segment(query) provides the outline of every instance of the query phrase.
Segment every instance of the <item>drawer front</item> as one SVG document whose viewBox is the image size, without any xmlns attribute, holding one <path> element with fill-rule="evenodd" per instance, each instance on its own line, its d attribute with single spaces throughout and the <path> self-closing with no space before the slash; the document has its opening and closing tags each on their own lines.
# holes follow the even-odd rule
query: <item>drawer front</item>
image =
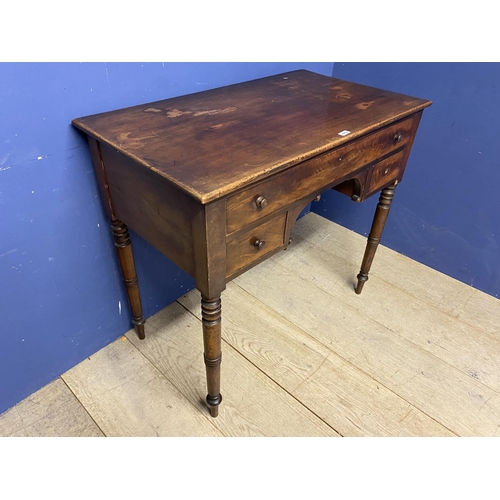
<svg viewBox="0 0 500 500">
<path fill-rule="evenodd" d="M 368 196 L 372 193 L 380 190 L 387 185 L 396 180 L 400 181 L 402 177 L 406 161 L 406 151 L 401 151 L 374 165 L 371 170 L 369 184 L 366 190 L 366 196 Z"/>
<path fill-rule="evenodd" d="M 404 120 L 367 135 L 332 151 L 323 154 L 292 167 L 227 198 L 227 233 L 229 234 L 293 202 L 317 193 L 346 179 L 352 173 L 399 148 L 403 148 L 412 141 L 415 129 L 414 124 L 419 119 L 416 114 Z"/>
<path fill-rule="evenodd" d="M 226 276 L 229 277 L 239 270 L 250 265 L 250 264 L 283 245 L 285 228 L 286 212 L 252 229 L 245 231 L 227 243 L 226 256 Z"/>
</svg>

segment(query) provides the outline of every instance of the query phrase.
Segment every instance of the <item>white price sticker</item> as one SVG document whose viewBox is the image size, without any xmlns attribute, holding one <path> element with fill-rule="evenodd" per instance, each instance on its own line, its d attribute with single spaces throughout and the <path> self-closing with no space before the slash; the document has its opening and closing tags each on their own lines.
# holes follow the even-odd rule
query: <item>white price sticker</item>
<svg viewBox="0 0 500 500">
<path fill-rule="evenodd" d="M 345 136 L 351 133 L 351 132 L 347 130 L 344 130 L 340 132 L 339 131 L 338 135 L 343 136 Z"/>
</svg>

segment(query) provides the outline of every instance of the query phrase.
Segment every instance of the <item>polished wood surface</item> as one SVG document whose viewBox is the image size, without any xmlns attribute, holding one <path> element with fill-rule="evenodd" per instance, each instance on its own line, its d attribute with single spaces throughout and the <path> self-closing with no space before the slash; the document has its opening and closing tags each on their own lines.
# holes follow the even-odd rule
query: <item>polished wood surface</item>
<svg viewBox="0 0 500 500">
<path fill-rule="evenodd" d="M 254 228 L 248 229 L 234 238 L 228 241 L 227 248 L 227 253 L 226 274 L 229 279 L 237 270 L 244 268 L 248 268 L 250 264 L 284 245 L 286 214 L 281 214 Z"/>
<path fill-rule="evenodd" d="M 394 194 L 397 182 L 398 181 L 383 189 L 378 202 L 373 222 L 367 241 L 366 248 L 362 262 L 360 272 L 357 276 L 357 284 L 355 291 L 358 295 L 362 292 L 363 286 L 368 279 L 368 275 L 387 220 Z"/>
<path fill-rule="evenodd" d="M 291 244 L 291 231 L 301 210 L 325 190 L 335 188 L 358 202 L 401 181 L 423 110 L 431 102 L 302 71 L 297 71 L 204 92 L 76 119 L 72 123 L 87 134 L 103 206 L 110 219 L 133 229 L 194 278 L 202 297 L 203 327 L 208 391 L 207 402 L 213 416 L 217 416 L 220 400 L 221 295 L 228 282 Z M 365 282 L 383 230 L 385 219 L 378 211 L 360 274 L 360 282 Z M 135 322 L 143 327 L 137 297 L 135 270 L 122 267 Z M 129 243 L 127 262 L 134 264 Z M 144 332 L 138 329 L 140 339 Z"/>
<path fill-rule="evenodd" d="M 207 389 L 207 393 L 206 401 L 209 406 L 211 414 L 215 418 L 218 414 L 218 407 L 222 400 L 220 392 L 220 368 L 222 356 L 221 345 L 221 301 L 220 296 L 214 299 L 206 299 L 202 295 L 201 306 L 204 347 L 204 359 L 206 367 Z"/>
<path fill-rule="evenodd" d="M 146 340 L 139 340 L 133 330 L 63 374 L 59 384 L 51 384 L 0 416 L 0 436 L 80 436 L 93 435 L 120 436 L 335 436 L 335 431 L 342 436 L 498 436 L 500 408 L 500 336 L 500 300 L 380 245 L 370 281 L 360 296 L 351 291 L 363 254 L 365 237 L 310 212 L 294 226 L 293 245 L 231 282 L 224 293 L 222 338 L 224 399 L 215 420 L 204 409 L 206 396 L 199 292 L 194 289 L 148 319 Z"/>
<path fill-rule="evenodd" d="M 127 226 L 121 220 L 116 219 L 112 222 L 111 227 L 114 237 L 124 283 L 127 291 L 128 298 L 132 313 L 132 321 L 136 328 L 137 333 L 140 339 L 145 339 L 145 319 L 143 315 L 137 275 Z"/>
<path fill-rule="evenodd" d="M 428 101 L 344 81 L 301 70 L 243 83 L 77 119 L 72 123 L 87 133 L 168 179 L 172 183 L 204 204 L 253 182 L 350 141 L 417 112 L 429 105 Z M 348 129 L 351 133 L 345 137 L 338 134 Z"/>
</svg>

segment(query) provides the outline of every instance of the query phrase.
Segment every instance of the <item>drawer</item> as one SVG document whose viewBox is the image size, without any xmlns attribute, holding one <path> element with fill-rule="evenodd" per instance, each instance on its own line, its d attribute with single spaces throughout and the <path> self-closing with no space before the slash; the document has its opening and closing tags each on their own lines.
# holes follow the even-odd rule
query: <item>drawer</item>
<svg viewBox="0 0 500 500">
<path fill-rule="evenodd" d="M 311 195 L 312 196 L 347 179 L 349 175 L 384 156 L 411 143 L 419 120 L 418 114 L 357 139 L 343 146 L 293 166 L 245 189 L 229 197 L 227 201 L 227 235 L 289 204 Z"/>
<path fill-rule="evenodd" d="M 372 167 L 368 185 L 366 189 L 365 198 L 374 192 L 375 192 L 380 190 L 389 184 L 396 180 L 400 181 L 403 174 L 406 162 L 406 151 L 401 151 L 379 162 Z"/>
<path fill-rule="evenodd" d="M 226 277 L 229 277 L 237 271 L 250 265 L 255 261 L 259 260 L 267 254 L 280 247 L 284 244 L 284 240 L 286 213 L 283 214 L 268 221 L 252 229 L 245 231 L 227 243 L 226 254 Z"/>
</svg>

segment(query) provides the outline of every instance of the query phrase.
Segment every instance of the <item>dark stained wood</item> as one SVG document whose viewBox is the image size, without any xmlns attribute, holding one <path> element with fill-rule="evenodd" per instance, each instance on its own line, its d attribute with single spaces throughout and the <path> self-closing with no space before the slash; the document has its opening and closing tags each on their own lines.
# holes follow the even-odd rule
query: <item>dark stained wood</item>
<svg viewBox="0 0 500 500">
<path fill-rule="evenodd" d="M 109 187 L 106 175 L 104 164 L 102 158 L 100 145 L 97 141 L 90 137 L 88 137 L 88 142 L 93 166 L 97 181 L 102 206 L 107 216 L 112 220 L 116 218 L 114 212 L 109 191 Z"/>
<path fill-rule="evenodd" d="M 412 137 L 411 132 L 414 127 L 415 115 L 403 120 L 332 151 L 306 161 L 294 167 L 276 174 L 229 197 L 227 203 L 227 229 L 230 233 L 247 224 L 311 194 L 315 192 L 319 193 L 353 175 L 355 171 L 397 150 L 404 149 Z M 265 206 L 256 202 L 262 198 L 266 200 Z M 399 135 L 403 138 L 397 142 L 394 137 Z"/>
<path fill-rule="evenodd" d="M 368 170 L 368 178 L 363 190 L 361 198 L 365 199 L 379 191 L 386 185 L 390 184 L 395 180 L 401 182 L 404 172 L 411 150 L 418 128 L 422 114 L 422 110 L 414 115 L 409 129 L 405 131 L 397 132 L 397 134 L 402 133 L 406 135 L 406 147 L 402 150 L 401 155 L 396 158 L 386 160 L 385 166 L 378 164 Z M 404 142 L 404 137 L 398 142 Z M 389 168 L 387 175 L 384 171 Z"/>
<path fill-rule="evenodd" d="M 363 192 L 368 183 L 366 181 L 368 176 L 369 170 L 367 169 L 363 169 L 357 173 L 347 180 L 333 187 L 333 189 L 351 198 L 352 201 L 359 202 L 363 201 Z"/>
<path fill-rule="evenodd" d="M 118 152 L 106 144 L 100 147 L 102 162 L 105 167 L 109 195 L 112 200 L 113 209 L 116 216 L 180 267 L 189 274 L 193 275 L 195 267 L 193 251 L 191 219 L 198 209 L 198 205 L 193 199 L 174 187 L 163 178 L 138 164 L 126 156 Z"/>
<path fill-rule="evenodd" d="M 218 407 L 222 401 L 222 397 L 220 393 L 220 370 L 222 354 L 221 347 L 221 302 L 220 295 L 212 299 L 209 299 L 202 296 L 201 305 L 204 348 L 204 360 L 206 368 L 207 386 L 207 393 L 206 401 L 210 409 L 212 417 L 218 416 Z"/>
<path fill-rule="evenodd" d="M 111 219 L 111 227 L 119 261 L 123 279 L 132 313 L 132 321 L 135 326 L 139 339 L 145 339 L 145 319 L 143 315 L 138 283 L 132 248 L 127 226 L 122 221 L 117 218 L 113 203 L 111 197 L 109 184 L 106 170 L 103 159 L 102 151 L 99 143 L 89 136 L 88 142 L 103 208 L 106 214 Z"/>
<path fill-rule="evenodd" d="M 355 291 L 357 294 L 361 294 L 364 284 L 368 279 L 368 275 L 385 226 L 392 202 L 397 181 L 396 180 L 393 184 L 383 189 L 379 199 L 371 229 L 369 234 L 360 272 L 357 277 L 358 281 Z"/>
<path fill-rule="evenodd" d="M 254 228 L 245 231 L 227 243 L 226 277 L 230 276 L 240 269 L 246 268 L 257 259 L 260 259 L 272 251 L 284 245 L 284 240 L 286 212 Z"/>
<path fill-rule="evenodd" d="M 193 249 L 195 260 L 195 268 L 194 277 L 196 281 L 196 287 L 205 297 L 217 297 L 226 287 L 225 271 L 226 263 L 226 234 L 225 215 L 226 207 L 225 198 L 206 205 L 200 205 L 198 211 L 193 217 L 192 226 Z"/>
<path fill-rule="evenodd" d="M 115 245 L 118 255 L 124 283 L 126 287 L 128 297 L 133 317 L 132 322 L 134 323 L 139 339 L 145 339 L 145 319 L 143 315 L 141 301 L 139 292 L 138 281 L 132 251 L 131 243 L 127 227 L 122 221 L 115 219 L 111 225 L 115 241 Z"/>
<path fill-rule="evenodd" d="M 285 234 L 285 244 L 287 248 L 292 242 L 292 231 L 298 217 L 304 208 L 312 201 L 319 201 L 320 195 L 311 200 L 303 201 L 296 205 L 291 207 L 290 208 L 287 213 L 286 225 Z"/>
<path fill-rule="evenodd" d="M 203 337 L 208 390 L 207 403 L 213 416 L 217 416 L 220 403 L 221 329 L 221 295 L 228 281 L 290 245 L 293 226 L 302 209 L 325 190 L 334 188 L 359 202 L 383 189 L 358 278 L 357 294 L 361 292 L 382 234 L 396 184 L 402 180 L 422 112 L 432 102 L 302 71 L 296 71 L 244 83 L 73 120 L 74 125 L 87 134 L 92 158 L 103 205 L 113 224 L 120 261 L 136 325 L 144 332 L 137 280 L 127 229 L 128 225 L 194 278 L 202 297 Z"/>
<path fill-rule="evenodd" d="M 403 160 L 406 151 L 403 150 L 379 162 L 370 169 L 370 178 L 367 190 L 370 192 L 380 191 L 383 187 L 397 180 L 399 181 L 402 177 L 405 164 Z"/>
<path fill-rule="evenodd" d="M 179 188 L 204 204 L 262 178 L 336 147 L 414 113 L 429 105 L 429 101 L 356 84 L 301 70 L 248 82 L 73 120 L 74 125 L 100 141 L 108 143 L 124 154 L 168 179 Z M 346 137 L 338 134 L 345 130 L 351 131 Z"/>
</svg>

